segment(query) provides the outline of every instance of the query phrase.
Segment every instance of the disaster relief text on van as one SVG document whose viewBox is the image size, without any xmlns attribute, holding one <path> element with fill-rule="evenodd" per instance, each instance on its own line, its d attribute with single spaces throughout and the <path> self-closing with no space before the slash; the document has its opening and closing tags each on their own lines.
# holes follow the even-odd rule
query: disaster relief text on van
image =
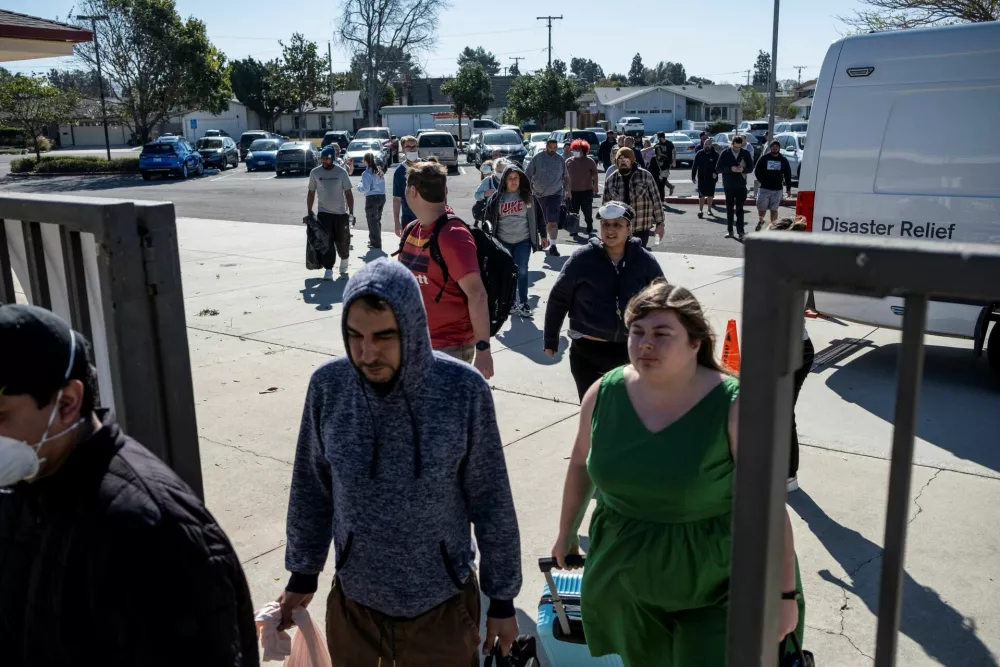
<svg viewBox="0 0 1000 667">
<path fill-rule="evenodd" d="M 866 221 L 854 221 L 842 220 L 838 217 L 823 216 L 819 231 L 878 236 L 897 236 L 903 238 L 933 239 L 952 240 L 957 223 L 945 224 L 932 222 L 918 223 L 906 220 L 895 223 L 881 223 L 874 220 Z"/>
</svg>

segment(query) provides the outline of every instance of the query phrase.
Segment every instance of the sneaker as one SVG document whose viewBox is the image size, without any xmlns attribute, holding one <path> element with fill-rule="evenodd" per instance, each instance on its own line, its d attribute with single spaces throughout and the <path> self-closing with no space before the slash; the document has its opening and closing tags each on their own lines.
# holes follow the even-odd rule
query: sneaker
<svg viewBox="0 0 1000 667">
<path fill-rule="evenodd" d="M 325 281 L 329 281 L 333 279 L 333 274 L 332 269 L 328 269 L 324 271 L 323 280 Z"/>
<path fill-rule="evenodd" d="M 755 231 L 760 232 L 765 221 L 761 220 L 760 220 L 756 226 Z"/>
<path fill-rule="evenodd" d="M 738 234 L 738 238 L 740 241 L 744 241 L 745 239 L 745 235 L 742 231 Z"/>
<path fill-rule="evenodd" d="M 697 215 L 697 216 L 699 219 L 703 219 L 704 215 L 702 211 L 699 211 Z"/>
<path fill-rule="evenodd" d="M 340 262 L 339 272 L 341 276 L 346 276 L 348 273 L 348 260 L 345 259 Z"/>
<path fill-rule="evenodd" d="M 797 491 L 801 488 L 800 487 L 797 480 L 797 477 L 798 476 L 787 478 L 786 486 L 787 492 L 791 493 Z"/>
<path fill-rule="evenodd" d="M 812 319 L 819 317 L 819 313 L 813 309 L 807 308 L 804 312 L 804 317 Z"/>
<path fill-rule="evenodd" d="M 529 304 L 525 303 L 520 305 L 518 313 L 521 317 L 528 319 L 533 319 L 533 310 Z"/>
<path fill-rule="evenodd" d="M 730 239 L 734 238 L 734 236 L 732 232 L 727 232 L 725 236 L 725 238 Z"/>
<path fill-rule="evenodd" d="M 560 253 L 558 251 L 557 247 L 555 245 L 551 245 L 548 251 L 549 256 L 556 257 L 560 256 Z"/>
<path fill-rule="evenodd" d="M 675 186 L 670 185 L 669 187 L 668 185 L 669 191 L 669 196 L 673 196 L 675 190 Z"/>
</svg>

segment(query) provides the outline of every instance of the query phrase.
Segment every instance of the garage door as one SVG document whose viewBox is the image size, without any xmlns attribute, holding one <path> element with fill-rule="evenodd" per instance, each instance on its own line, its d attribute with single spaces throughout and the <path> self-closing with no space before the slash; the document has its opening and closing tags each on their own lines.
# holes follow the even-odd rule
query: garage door
<svg viewBox="0 0 1000 667">
<path fill-rule="evenodd" d="M 676 130 L 672 112 L 663 113 L 640 115 L 644 122 L 645 130 L 646 135 L 661 131 L 671 131 Z"/>
<path fill-rule="evenodd" d="M 73 145 L 80 148 L 99 147 L 105 147 L 105 138 L 103 124 L 92 124 L 90 125 L 78 125 L 73 127 L 71 136 Z M 108 129 L 108 137 L 111 145 L 120 145 L 126 142 L 123 126 L 109 124 Z M 68 141 L 70 137 L 64 137 L 64 141 Z"/>
</svg>

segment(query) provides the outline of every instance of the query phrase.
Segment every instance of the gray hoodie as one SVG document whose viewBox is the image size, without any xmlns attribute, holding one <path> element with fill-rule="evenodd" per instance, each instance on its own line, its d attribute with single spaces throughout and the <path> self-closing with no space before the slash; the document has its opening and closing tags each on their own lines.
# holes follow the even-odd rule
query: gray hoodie
<svg viewBox="0 0 1000 667">
<path fill-rule="evenodd" d="M 353 276 L 344 290 L 343 313 L 360 295 L 373 294 L 391 305 L 401 332 L 402 364 L 390 388 L 377 392 L 347 356 L 337 357 L 315 370 L 309 385 L 295 457 L 287 521 L 286 568 L 293 573 L 288 591 L 313 592 L 334 540 L 336 576 L 347 598 L 391 617 L 414 618 L 459 593 L 472 571 L 474 555 L 470 543 L 471 523 L 481 552 L 481 588 L 492 600 L 489 616 L 509 617 L 522 582 L 519 534 L 490 387 L 473 366 L 432 351 L 426 316 L 418 284 L 410 271 L 398 262 L 380 258 Z M 347 346 L 346 316 L 341 326 Z"/>
<path fill-rule="evenodd" d="M 536 197 L 544 197 L 563 194 L 568 178 L 564 157 L 556 153 L 551 155 L 543 150 L 535 155 L 531 160 L 526 170 L 526 174 L 530 180 L 533 192 Z"/>
</svg>

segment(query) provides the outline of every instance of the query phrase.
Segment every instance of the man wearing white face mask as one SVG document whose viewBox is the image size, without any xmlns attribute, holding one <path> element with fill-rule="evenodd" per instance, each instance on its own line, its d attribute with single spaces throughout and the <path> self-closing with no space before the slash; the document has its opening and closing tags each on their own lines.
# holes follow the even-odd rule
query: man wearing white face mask
<svg viewBox="0 0 1000 667">
<path fill-rule="evenodd" d="M 88 361 L 88 343 L 55 314 L 34 306 L 0 306 L 0 551 L 0 636 L 4 667 L 41 667 L 70 664 L 140 665 L 259 665 L 250 594 L 238 560 L 224 533 L 189 487 L 146 449 L 122 433 L 110 412 L 95 409 L 96 372 Z"/>
<path fill-rule="evenodd" d="M 405 157 L 396 168 L 393 177 L 393 213 L 396 236 L 401 236 L 403 229 L 411 222 L 416 219 L 406 200 L 405 194 L 406 188 L 406 172 L 409 166 L 423 161 L 419 158 L 417 139 L 413 136 L 407 135 L 400 139 L 400 146 Z"/>
</svg>

